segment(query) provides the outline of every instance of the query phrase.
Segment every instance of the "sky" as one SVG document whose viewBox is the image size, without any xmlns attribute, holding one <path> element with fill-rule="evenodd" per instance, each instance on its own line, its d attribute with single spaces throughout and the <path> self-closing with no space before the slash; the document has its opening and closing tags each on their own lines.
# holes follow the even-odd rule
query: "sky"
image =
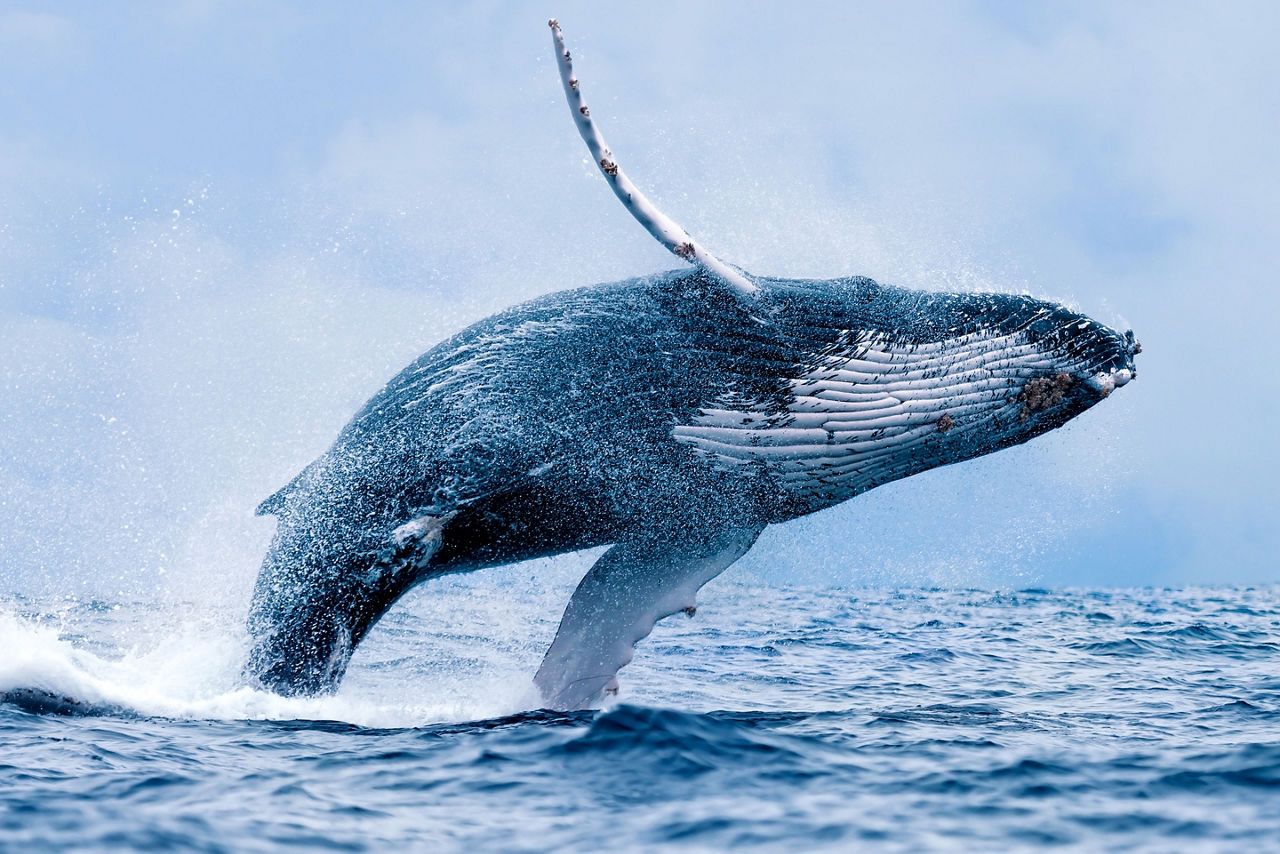
<svg viewBox="0 0 1280 854">
<path fill-rule="evenodd" d="M 881 487 L 829 511 L 769 530 L 733 573 L 768 584 L 985 587 L 1244 584 L 1276 581 L 1277 385 L 1272 363 L 1277 298 L 1273 254 L 1280 241 L 1280 58 L 1274 50 L 1280 7 L 1269 3 L 680 3 L 421 3 L 196 3 L 0 3 L 0 591 L 128 594 L 164 586 L 244 601 L 273 527 L 251 510 L 326 448 L 357 408 L 418 353 L 485 315 L 539 294 L 681 266 L 628 217 L 590 163 L 563 101 L 545 19 L 560 18 L 593 112 L 626 170 L 663 208 L 717 254 L 759 275 L 826 277 L 857 274 L 918 289 L 1015 291 L 1064 302 L 1120 329 L 1133 328 L 1143 345 L 1138 380 L 1066 427 L 1018 448 Z"/>
</svg>

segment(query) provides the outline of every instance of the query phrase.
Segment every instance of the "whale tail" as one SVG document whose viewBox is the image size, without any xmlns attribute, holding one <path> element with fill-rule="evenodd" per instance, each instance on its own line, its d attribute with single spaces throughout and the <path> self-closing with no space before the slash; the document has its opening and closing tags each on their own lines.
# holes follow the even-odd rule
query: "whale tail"
<svg viewBox="0 0 1280 854">
<path fill-rule="evenodd" d="M 441 544 L 441 531 L 451 516 L 430 516 L 416 519 L 394 530 L 389 538 L 374 538 L 358 530 L 285 517 L 262 566 L 255 588 L 248 621 L 252 645 L 243 676 L 248 684 L 288 696 L 333 693 L 342 679 L 354 649 L 387 609 L 424 575 Z"/>
</svg>

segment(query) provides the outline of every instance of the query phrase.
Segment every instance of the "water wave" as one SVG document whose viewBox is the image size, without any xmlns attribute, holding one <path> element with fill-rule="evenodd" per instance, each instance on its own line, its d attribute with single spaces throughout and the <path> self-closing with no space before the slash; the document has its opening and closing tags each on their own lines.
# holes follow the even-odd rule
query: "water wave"
<svg viewBox="0 0 1280 854">
<path fill-rule="evenodd" d="M 439 850 L 692 850 L 1013 849 L 1049 844 L 1086 850 L 1233 850 L 1270 846 L 1275 838 L 1280 682 L 1274 672 L 1280 589 L 1159 591 L 763 590 L 718 581 L 707 590 L 696 618 L 663 622 L 622 675 L 622 703 L 601 712 L 561 713 L 518 708 L 556 615 L 550 597 L 534 587 L 445 586 L 407 603 L 374 632 L 337 696 L 288 700 L 237 686 L 244 645 L 238 626 L 154 603 L 17 603 L 0 612 L 0 838 L 13 847 L 237 849 L 283 846 L 353 850 L 394 847 Z"/>
</svg>

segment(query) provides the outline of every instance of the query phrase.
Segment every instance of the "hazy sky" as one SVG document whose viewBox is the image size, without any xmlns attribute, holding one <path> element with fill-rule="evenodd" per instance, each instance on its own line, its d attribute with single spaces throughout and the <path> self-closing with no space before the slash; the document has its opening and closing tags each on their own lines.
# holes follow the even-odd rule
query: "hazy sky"
<svg viewBox="0 0 1280 854">
<path fill-rule="evenodd" d="M 1277 373 L 1272 369 L 1279 228 L 1280 7 L 1272 3 L 640 3 L 471 3 L 449 12 L 425 4 L 205 3 L 9 3 L 0 5 L 0 573 L 5 589 L 144 589 L 164 583 L 216 585 L 237 601 L 246 595 L 272 527 L 251 509 L 327 446 L 358 406 L 417 353 L 485 314 L 543 292 L 680 266 L 632 221 L 588 162 L 562 99 L 545 19 L 560 17 L 593 111 L 629 174 L 710 248 L 754 273 L 797 276 L 861 275 L 920 288 L 1029 290 L 1139 335 L 1139 380 L 1064 429 L 1014 450 L 884 487 L 818 516 L 772 530 L 736 572 L 769 581 L 904 585 L 1202 584 L 1276 581 Z"/>
</svg>

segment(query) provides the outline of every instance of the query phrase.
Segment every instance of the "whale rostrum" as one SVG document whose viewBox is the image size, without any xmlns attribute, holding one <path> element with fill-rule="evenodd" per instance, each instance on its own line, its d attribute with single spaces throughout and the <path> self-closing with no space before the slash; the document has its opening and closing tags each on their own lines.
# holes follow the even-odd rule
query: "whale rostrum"
<svg viewBox="0 0 1280 854">
<path fill-rule="evenodd" d="M 254 591 L 248 622 L 252 645 L 245 673 L 249 683 L 288 695 L 335 691 L 357 644 L 403 592 L 428 579 L 592 547 L 610 546 L 578 584 L 534 681 L 537 704 L 556 709 L 589 708 L 617 689 L 616 674 L 659 619 L 695 609 L 698 590 L 749 550 L 763 529 L 842 502 L 882 484 L 1021 443 L 1067 422 L 1133 379 L 1137 341 L 1062 306 L 1021 295 L 925 292 L 885 286 L 863 277 L 811 280 L 751 276 L 711 254 L 650 202 L 618 166 L 584 100 L 557 22 L 550 24 L 565 91 L 579 129 L 606 180 L 646 229 L 693 268 L 550 294 L 484 319 L 429 350 L 398 374 L 353 417 L 330 449 L 257 509 L 279 520 Z"/>
</svg>

